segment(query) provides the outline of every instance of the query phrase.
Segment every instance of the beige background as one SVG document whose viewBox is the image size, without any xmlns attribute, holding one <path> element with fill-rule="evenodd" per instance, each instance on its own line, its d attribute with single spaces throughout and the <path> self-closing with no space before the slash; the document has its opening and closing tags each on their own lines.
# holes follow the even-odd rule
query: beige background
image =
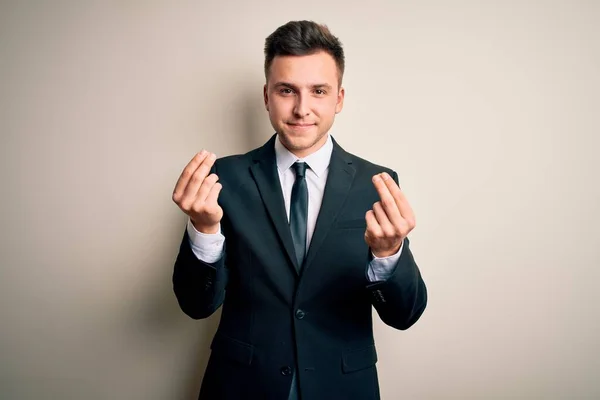
<svg viewBox="0 0 600 400">
<path fill-rule="evenodd" d="M 272 133 L 261 100 L 264 37 L 288 20 L 305 18 L 327 23 L 343 42 L 347 53 L 346 104 L 331 132 L 347 150 L 395 169 L 418 218 L 411 244 L 431 294 L 427 311 L 415 326 L 404 333 L 375 322 L 383 399 L 575 399 L 600 398 L 599 212 L 600 1 L 388 1 L 264 1 L 256 3 L 229 0 L 174 3 L 165 1 L 39 2 L 13 0 L 0 5 L 1 240 L 0 245 L 0 399 L 194 399 L 199 387 L 219 314 L 204 321 L 192 321 L 178 309 L 169 281 L 186 218 L 171 201 L 171 191 L 184 164 L 204 147 L 222 156 L 247 151 L 263 143 Z"/>
</svg>

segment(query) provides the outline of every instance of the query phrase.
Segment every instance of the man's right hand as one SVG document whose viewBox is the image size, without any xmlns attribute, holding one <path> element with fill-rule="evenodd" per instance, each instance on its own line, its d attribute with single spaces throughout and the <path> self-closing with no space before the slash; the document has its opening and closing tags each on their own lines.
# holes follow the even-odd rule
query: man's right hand
<svg viewBox="0 0 600 400">
<path fill-rule="evenodd" d="M 216 155 L 205 150 L 201 150 L 187 165 L 180 176 L 175 187 L 172 198 L 182 211 L 189 216 L 194 227 L 200 232 L 208 234 L 218 233 L 219 228 L 219 224 L 223 214 L 223 209 L 217 204 L 218 196 L 222 188 L 221 184 L 217 182 L 219 178 L 216 174 L 208 175 L 216 159 Z"/>
</svg>

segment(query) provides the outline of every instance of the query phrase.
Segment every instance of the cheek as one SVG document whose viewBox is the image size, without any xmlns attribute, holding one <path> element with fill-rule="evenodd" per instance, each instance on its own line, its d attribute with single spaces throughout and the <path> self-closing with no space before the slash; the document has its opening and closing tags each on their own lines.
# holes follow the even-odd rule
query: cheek
<svg viewBox="0 0 600 400">
<path fill-rule="evenodd" d="M 278 100 L 270 102 L 269 106 L 272 111 L 274 115 L 282 116 L 287 114 L 292 108 L 292 106 L 287 101 L 280 99 L 278 99 Z"/>
<path fill-rule="evenodd" d="M 333 100 L 327 99 L 329 100 L 322 102 L 324 103 L 319 104 L 318 111 L 319 115 L 323 118 L 333 118 L 336 112 L 336 102 L 335 97 Z"/>
<path fill-rule="evenodd" d="M 268 109 L 270 118 L 273 119 L 277 117 L 281 113 L 279 105 L 277 103 L 270 101 L 268 104 Z"/>
</svg>

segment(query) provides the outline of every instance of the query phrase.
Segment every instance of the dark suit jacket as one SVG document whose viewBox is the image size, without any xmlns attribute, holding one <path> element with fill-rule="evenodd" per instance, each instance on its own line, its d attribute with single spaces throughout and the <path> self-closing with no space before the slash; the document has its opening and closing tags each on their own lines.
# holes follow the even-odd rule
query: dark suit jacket
<svg viewBox="0 0 600 400">
<path fill-rule="evenodd" d="M 365 275 L 371 252 L 364 240 L 366 212 L 380 199 L 370 179 L 377 173 L 386 171 L 398 182 L 395 172 L 368 162 L 344 151 L 335 141 L 322 205 L 303 269 L 299 275 L 276 165 L 273 136 L 265 145 L 246 154 L 217 159 L 214 169 L 223 186 L 218 200 L 225 213 L 220 226 L 226 239 L 224 258 L 211 265 L 195 258 L 185 232 L 174 268 L 174 292 L 183 311 L 193 319 L 207 318 L 223 304 L 221 320 L 211 346 L 212 352 L 202 384 L 200 399 L 287 399 L 294 370 L 296 370 L 302 400 L 380 399 L 376 367 L 377 358 L 372 329 L 372 305 L 386 324 L 401 330 L 409 328 L 423 314 L 427 299 L 426 287 L 411 253 L 407 239 L 394 273 L 386 282 L 370 283 Z"/>
</svg>

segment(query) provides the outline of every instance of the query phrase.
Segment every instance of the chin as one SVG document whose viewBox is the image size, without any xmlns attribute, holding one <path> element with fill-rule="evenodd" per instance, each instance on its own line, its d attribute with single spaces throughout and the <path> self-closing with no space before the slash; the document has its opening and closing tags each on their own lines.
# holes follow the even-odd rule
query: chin
<svg viewBox="0 0 600 400">
<path fill-rule="evenodd" d="M 311 135 L 305 135 L 294 133 L 285 133 L 281 136 L 283 137 L 283 142 L 288 146 L 293 149 L 298 150 L 302 150 L 307 149 L 314 145 L 317 140 L 317 138 Z"/>
</svg>

